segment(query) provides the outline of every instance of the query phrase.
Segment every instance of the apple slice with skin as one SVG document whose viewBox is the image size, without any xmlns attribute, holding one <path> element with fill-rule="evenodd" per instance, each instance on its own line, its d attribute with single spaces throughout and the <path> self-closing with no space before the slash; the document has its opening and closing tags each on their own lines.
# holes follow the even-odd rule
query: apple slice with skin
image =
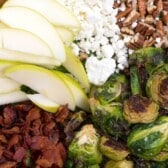
<svg viewBox="0 0 168 168">
<path fill-rule="evenodd" d="M 28 99 L 25 93 L 22 92 L 18 90 L 19 91 L 14 91 L 12 92 L 0 94 L 0 105 L 3 105 L 11 103 L 15 103 L 24 101 L 28 100 Z"/>
<path fill-rule="evenodd" d="M 0 75 L 2 76 L 5 70 L 6 69 L 14 65 L 18 65 L 19 63 L 8 61 L 0 60 Z"/>
<path fill-rule="evenodd" d="M 84 91 L 81 87 L 77 81 L 70 76 L 61 72 L 57 71 L 53 71 L 65 81 L 63 82 L 66 82 L 71 90 L 75 99 L 76 106 L 77 106 L 84 110 L 88 111 L 90 110 L 89 105 L 88 98 Z"/>
<path fill-rule="evenodd" d="M 50 99 L 60 105 L 63 105 L 68 104 L 68 107 L 72 110 L 76 109 L 75 108 L 75 101 L 72 93 L 68 85 L 57 75 L 50 70 L 40 67 L 33 65 L 22 64 L 20 65 L 13 66 L 7 69 L 6 70 L 4 74 L 8 77 L 14 80 L 23 85 L 25 85 L 29 87 L 39 93 Z"/>
<path fill-rule="evenodd" d="M 52 52 L 48 45 L 43 41 L 39 38 L 33 34 L 27 31 L 21 30 L 22 29 L 7 28 L 3 28 L 1 29 L 0 30 L 1 35 L 0 38 L 0 43 L 2 43 L 2 48 L 8 49 L 11 50 L 23 52 L 37 55 L 41 56 L 45 56 L 52 57 Z"/>
<path fill-rule="evenodd" d="M 85 70 L 83 65 L 79 59 L 79 57 L 74 54 L 74 53 L 71 49 L 71 48 L 66 47 L 66 53 L 67 57 L 65 58 L 67 58 L 65 62 L 64 61 L 63 65 L 69 72 L 73 74 L 76 79 L 78 80 L 81 85 L 85 90 L 87 92 L 89 92 L 90 86 L 90 84 Z"/>
<path fill-rule="evenodd" d="M 57 1 L 55 0 L 8 0 L 4 5 L 3 7 L 16 6 L 20 6 L 30 8 L 38 12 L 45 17 L 53 24 L 57 26 L 61 26 L 69 28 L 74 28 L 79 31 L 80 30 L 80 26 L 79 21 L 78 21 L 76 16 L 68 9 Z"/>
<path fill-rule="evenodd" d="M 59 61 L 52 57 L 44 57 L 36 55 L 20 52 L 19 51 L 9 50 L 1 48 L 0 49 L 0 60 L 13 61 L 13 62 L 28 63 L 40 65 L 47 67 L 61 66 L 60 65 L 61 63 Z"/>
<path fill-rule="evenodd" d="M 16 90 L 19 90 L 20 86 L 20 84 L 15 81 L 4 76 L 0 76 L 0 87 L 1 85 L 0 90 L 0 94 L 4 93 L 8 93 Z"/>
<path fill-rule="evenodd" d="M 59 105 L 53 101 L 44 96 L 40 94 L 27 94 L 27 96 L 29 99 L 31 101 L 39 107 L 44 110 L 50 112 L 54 113 L 57 112 L 57 111 L 60 106 L 61 105 Z"/>
<path fill-rule="evenodd" d="M 60 36 L 60 37 L 65 44 L 71 44 L 73 42 L 74 36 L 74 32 L 67 28 L 61 27 L 56 27 L 55 26 L 56 30 Z"/>
<path fill-rule="evenodd" d="M 49 22 L 41 15 L 36 12 L 35 11 L 25 7 L 6 7 L 0 9 L 0 20 L 7 25 L 13 28 L 16 28 L 28 31 L 34 34 L 43 40 L 50 48 L 52 52 L 54 57 L 60 61 L 63 62 L 65 61 L 66 57 L 64 45 L 57 32 L 54 26 Z"/>
</svg>

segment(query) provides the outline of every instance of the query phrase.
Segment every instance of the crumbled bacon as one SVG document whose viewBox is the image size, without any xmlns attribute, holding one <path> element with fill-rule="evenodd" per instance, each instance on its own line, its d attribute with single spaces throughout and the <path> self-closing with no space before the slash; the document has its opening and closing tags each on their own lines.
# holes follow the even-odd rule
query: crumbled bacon
<svg viewBox="0 0 168 168">
<path fill-rule="evenodd" d="M 42 110 L 29 102 L 19 103 L 21 104 L 8 105 L 4 106 L 1 111 L 0 116 L 0 168 L 14 168 L 20 165 L 23 167 L 29 167 L 25 164 L 35 164 L 32 166 L 39 168 L 51 167 L 58 168 L 62 168 L 65 161 L 67 155 L 66 152 L 66 143 L 64 139 L 65 135 L 64 130 L 65 123 L 70 113 L 67 106 L 62 106 L 58 112 L 54 114 L 55 113 L 49 113 Z"/>
</svg>

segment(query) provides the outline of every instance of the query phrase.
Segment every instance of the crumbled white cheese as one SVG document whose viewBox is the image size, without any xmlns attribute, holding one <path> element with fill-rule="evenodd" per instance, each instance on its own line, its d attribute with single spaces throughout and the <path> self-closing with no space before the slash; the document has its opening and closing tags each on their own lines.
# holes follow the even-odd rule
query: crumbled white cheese
<svg viewBox="0 0 168 168">
<path fill-rule="evenodd" d="M 104 58 L 100 60 L 99 60 L 95 57 L 94 56 L 90 56 L 86 61 L 86 69 L 88 76 L 89 79 L 93 84 L 98 85 L 102 85 L 109 77 L 109 76 L 115 72 L 116 64 L 115 60 L 111 58 Z"/>
<path fill-rule="evenodd" d="M 90 56 L 87 58 L 85 66 L 90 83 L 97 85 L 101 85 L 107 80 L 109 76 L 116 72 L 118 72 L 128 66 L 127 58 L 128 54 L 127 48 L 125 44 L 126 39 L 121 39 L 120 33 L 120 29 L 117 24 L 116 16 L 119 10 L 113 8 L 114 0 L 64 0 L 64 4 L 73 11 L 78 18 L 81 24 L 81 31 L 77 34 L 76 39 L 77 43 L 72 45 L 76 54 L 79 54 L 80 51 L 85 52 Z"/>
</svg>

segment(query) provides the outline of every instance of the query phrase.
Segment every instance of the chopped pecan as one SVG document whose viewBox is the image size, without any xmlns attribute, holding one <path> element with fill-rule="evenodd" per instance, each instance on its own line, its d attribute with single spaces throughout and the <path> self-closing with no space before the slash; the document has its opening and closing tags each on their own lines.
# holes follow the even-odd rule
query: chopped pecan
<svg viewBox="0 0 168 168">
<path fill-rule="evenodd" d="M 156 24 L 156 28 L 158 32 L 162 35 L 164 34 L 163 22 L 159 20 L 158 20 Z"/>
<path fill-rule="evenodd" d="M 155 39 L 152 38 L 154 37 L 150 37 L 147 41 L 146 39 L 143 45 L 143 47 L 147 47 L 151 46 L 155 44 Z"/>
<path fill-rule="evenodd" d="M 146 14 L 147 5 L 147 1 L 145 0 L 138 0 L 138 9 L 140 13 L 141 18 L 144 19 Z"/>
<path fill-rule="evenodd" d="M 135 34 L 133 30 L 130 28 L 126 27 L 122 27 L 121 30 L 121 31 L 123 34 L 134 35 Z"/>
<path fill-rule="evenodd" d="M 168 13 L 168 1 L 163 1 L 163 10 L 167 11 Z"/>
<path fill-rule="evenodd" d="M 163 23 L 166 25 L 168 25 L 168 12 L 167 11 L 163 11 Z"/>
<path fill-rule="evenodd" d="M 151 15 L 147 15 L 145 18 L 144 22 L 147 24 L 153 24 L 154 22 L 154 17 Z"/>
<path fill-rule="evenodd" d="M 138 19 L 140 15 L 140 13 L 134 10 L 132 10 L 125 20 L 124 19 L 123 26 L 128 26 Z"/>
<path fill-rule="evenodd" d="M 118 20 L 122 18 L 127 16 L 132 10 L 132 9 L 133 8 L 129 7 L 124 11 L 122 11 L 117 14 L 116 17 Z"/>
</svg>

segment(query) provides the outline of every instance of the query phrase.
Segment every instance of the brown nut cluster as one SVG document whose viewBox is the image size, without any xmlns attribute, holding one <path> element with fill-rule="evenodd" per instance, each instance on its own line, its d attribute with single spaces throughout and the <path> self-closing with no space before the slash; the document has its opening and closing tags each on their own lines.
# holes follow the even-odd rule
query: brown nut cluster
<svg viewBox="0 0 168 168">
<path fill-rule="evenodd" d="M 117 22 L 120 28 L 120 30 L 123 36 L 123 38 L 128 37 L 129 37 L 129 41 L 126 43 L 127 47 L 134 50 L 137 49 L 144 47 L 154 46 L 159 47 L 168 47 L 168 15 L 168 1 L 166 0 L 136 0 L 132 1 L 128 0 L 123 0 L 119 1 L 115 1 L 114 6 L 114 8 L 118 8 L 118 13 L 116 17 L 117 18 Z"/>
</svg>

